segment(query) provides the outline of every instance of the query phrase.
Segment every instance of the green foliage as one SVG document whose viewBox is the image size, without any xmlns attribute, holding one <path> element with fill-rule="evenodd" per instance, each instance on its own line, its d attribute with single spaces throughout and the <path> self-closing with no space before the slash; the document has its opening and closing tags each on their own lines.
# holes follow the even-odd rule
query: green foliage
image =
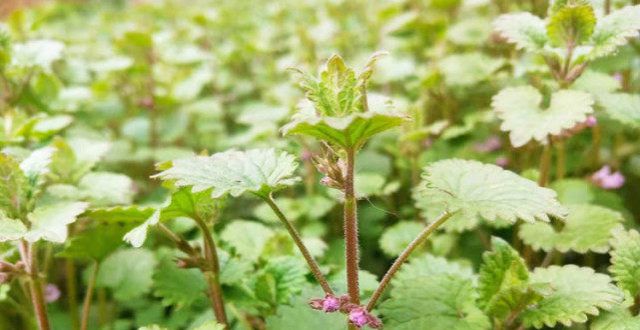
<svg viewBox="0 0 640 330">
<path fill-rule="evenodd" d="M 315 293 L 309 290 L 305 290 L 301 295 L 294 296 L 289 305 L 284 305 L 279 308 L 277 314 L 267 318 L 266 322 L 269 329 L 280 330 L 294 329 L 304 325 L 305 329 L 313 330 L 338 329 L 344 327 L 347 319 L 342 315 L 338 313 L 320 313 L 311 309 L 306 305 L 310 298 L 318 297 L 320 293 Z"/>
<path fill-rule="evenodd" d="M 262 224 L 255 222 L 238 220 L 231 223 L 225 227 L 221 234 L 221 239 L 234 249 L 237 254 L 251 261 L 256 261 L 261 256 L 267 242 L 275 234 L 272 230 Z"/>
<path fill-rule="evenodd" d="M 596 17 L 592 6 L 586 1 L 576 0 L 578 1 L 559 1 L 554 3 L 549 20 L 546 27 L 548 36 L 551 42 L 556 45 L 568 46 L 572 46 L 587 42 L 593 33 L 596 23 Z"/>
<path fill-rule="evenodd" d="M 178 308 L 184 308 L 200 300 L 205 299 L 206 282 L 202 273 L 196 269 L 184 269 L 178 268 L 175 262 L 171 260 L 170 256 L 166 256 L 159 261 L 157 267 L 153 273 L 153 288 L 154 295 L 162 299 L 162 304 L 166 306 L 174 305 Z"/>
<path fill-rule="evenodd" d="M 97 277 L 96 286 L 111 289 L 115 298 L 120 301 L 126 301 L 132 299 L 138 298 L 150 291 L 153 282 L 152 278 L 157 262 L 154 255 L 151 251 L 143 249 L 122 249 L 112 254 L 101 263 Z"/>
<path fill-rule="evenodd" d="M 640 234 L 635 230 L 624 230 L 619 228 L 614 231 L 611 243 L 613 250 L 611 253 L 611 265 L 609 269 L 618 286 L 633 296 L 637 296 L 640 292 Z"/>
<path fill-rule="evenodd" d="M 594 58 L 605 56 L 615 52 L 618 47 L 627 43 L 627 39 L 638 36 L 640 28 L 640 6 L 628 6 L 618 10 L 614 11 L 610 14 L 598 20 L 592 38 L 594 45 L 591 56 Z"/>
<path fill-rule="evenodd" d="M 404 250 L 407 245 L 413 241 L 421 230 L 425 226 L 415 222 L 402 221 L 397 223 L 385 230 L 379 241 L 381 249 L 389 256 L 397 256 Z"/>
<path fill-rule="evenodd" d="M 473 161 L 455 159 L 436 162 L 426 167 L 422 182 L 413 193 L 418 207 L 426 211 L 428 219 L 433 219 L 443 211 L 456 212 L 445 226 L 449 230 L 460 231 L 473 228 L 483 219 L 490 221 L 504 220 L 513 223 L 519 219 L 529 222 L 542 221 L 549 221 L 549 217 L 564 218 L 566 211 L 557 201 L 555 192 L 549 189 L 540 187 L 535 183 L 497 166 Z"/>
</svg>

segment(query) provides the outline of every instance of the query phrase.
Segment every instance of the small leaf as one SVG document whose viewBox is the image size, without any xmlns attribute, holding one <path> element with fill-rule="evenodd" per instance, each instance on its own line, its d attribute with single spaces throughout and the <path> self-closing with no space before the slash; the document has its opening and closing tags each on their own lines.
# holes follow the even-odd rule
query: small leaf
<svg viewBox="0 0 640 330">
<path fill-rule="evenodd" d="M 563 228 L 556 232 L 551 224 L 545 223 L 532 223 L 524 224 L 520 227 L 519 236 L 526 244 L 531 245 L 534 249 L 548 251 L 555 249 L 561 252 L 574 251 L 580 253 L 586 253 L 590 251 L 601 253 L 606 253 L 610 247 L 609 242 L 612 230 L 620 225 L 624 220 L 621 214 L 617 212 L 604 207 L 594 205 L 582 204 L 568 206 L 569 214 L 565 221 Z"/>
<path fill-rule="evenodd" d="M 494 29 L 509 42 L 515 44 L 518 49 L 525 49 L 531 51 L 539 51 L 543 49 L 548 40 L 545 28 L 545 24 L 542 19 L 527 12 L 520 13 L 505 14 L 498 17 L 494 22 Z"/>
<path fill-rule="evenodd" d="M 27 230 L 26 226 L 19 220 L 13 219 L 6 216 L 0 211 L 0 242 L 10 241 L 13 240 L 17 240 L 21 238 L 26 234 Z"/>
<path fill-rule="evenodd" d="M 65 45 L 58 41 L 42 39 L 44 40 L 33 40 L 20 44 L 16 44 L 13 46 L 12 65 L 21 68 L 29 68 L 38 67 L 46 72 L 50 72 L 53 62 L 61 58 Z"/>
<path fill-rule="evenodd" d="M 541 301 L 525 310 L 521 316 L 524 326 L 529 327 L 541 328 L 545 326 L 553 328 L 558 322 L 568 327 L 575 323 L 583 323 L 587 321 L 587 314 L 598 315 L 600 309 L 610 309 L 623 300 L 623 294 L 611 282 L 610 277 L 603 274 L 595 273 L 593 269 L 585 267 L 580 267 L 573 265 L 553 266 L 547 268 L 537 268 L 531 276 L 531 284 L 547 284 L 552 288 L 552 292 L 544 297 Z"/>
<path fill-rule="evenodd" d="M 96 282 L 96 286 L 109 288 L 113 291 L 115 298 L 119 301 L 124 301 L 137 298 L 148 292 L 151 288 L 152 284 L 152 277 L 156 261 L 152 252 L 144 249 L 123 249 L 112 254 L 101 263 Z"/>
<path fill-rule="evenodd" d="M 549 217 L 564 218 L 567 212 L 556 200 L 556 193 L 550 189 L 539 187 L 536 183 L 495 165 L 482 163 L 470 160 L 451 159 L 436 162 L 426 167 L 420 185 L 414 190 L 414 198 L 418 207 L 426 212 L 429 219 L 434 219 L 444 211 L 456 212 L 444 227 L 449 230 L 460 231 L 474 227 L 483 219 L 490 221 L 503 220 L 512 223 L 519 219 L 529 222 L 540 221 L 549 221 Z"/>
<path fill-rule="evenodd" d="M 51 163 L 51 159 L 56 149 L 51 147 L 46 147 L 34 151 L 26 158 L 20 163 L 20 167 L 23 172 L 28 179 L 34 180 L 40 176 L 49 172 L 49 164 Z"/>
<path fill-rule="evenodd" d="M 24 238 L 28 241 L 35 242 L 41 239 L 57 243 L 61 243 L 65 241 L 67 237 L 67 225 L 71 223 L 75 222 L 77 216 L 83 213 L 88 206 L 88 203 L 80 202 L 64 202 L 38 207 L 32 212 L 27 215 L 31 225 Z"/>
<path fill-rule="evenodd" d="M 180 187 L 185 186 L 192 186 L 192 192 L 198 192 L 209 189 L 213 198 L 218 198 L 228 194 L 236 197 L 246 192 L 263 195 L 276 191 L 296 183 L 299 179 L 292 175 L 297 166 L 293 156 L 284 152 L 278 153 L 273 149 L 254 149 L 246 151 L 237 151 L 233 150 L 217 153 L 210 156 L 196 156 L 172 161 L 171 167 L 152 177 L 164 180 L 175 180 L 175 184 Z"/>
<path fill-rule="evenodd" d="M 122 174 L 107 172 L 91 172 L 80 179 L 78 186 L 81 195 L 89 200 L 95 206 L 107 206 L 121 204 L 129 204 L 133 201 L 134 193 L 134 182 L 127 176 Z"/>
<path fill-rule="evenodd" d="M 497 115 L 502 121 L 501 130 L 509 132 L 511 142 L 514 147 L 521 147 L 533 139 L 545 145 L 549 135 L 560 135 L 563 130 L 572 128 L 577 124 L 585 121 L 588 114 L 593 113 L 593 97 L 588 93 L 572 90 L 561 90 L 552 94 L 550 104 L 547 109 L 541 109 L 542 96 L 533 86 L 522 86 L 518 87 L 509 87 L 502 90 L 492 98 L 492 106 Z"/>
<path fill-rule="evenodd" d="M 611 253 L 611 265 L 608 269 L 619 287 L 628 292 L 635 298 L 640 293 L 640 234 L 635 230 L 626 230 L 619 228 L 613 232 L 613 237 L 610 241 L 613 249 Z"/>
<path fill-rule="evenodd" d="M 608 55 L 616 51 L 618 47 L 626 44 L 628 39 L 636 37 L 640 34 L 640 4 L 633 6 L 627 6 L 619 10 L 617 10 L 598 20 L 591 41 L 594 47 L 589 56 L 592 59 Z"/>
<path fill-rule="evenodd" d="M 580 0 L 566 1 L 560 6 L 556 6 L 559 8 L 552 9 L 551 14 L 548 19 L 547 28 L 547 34 L 550 40 L 555 44 L 561 46 L 569 46 L 574 47 L 588 41 L 593 33 L 596 23 L 596 17 L 593 8 L 588 2 Z"/>
</svg>

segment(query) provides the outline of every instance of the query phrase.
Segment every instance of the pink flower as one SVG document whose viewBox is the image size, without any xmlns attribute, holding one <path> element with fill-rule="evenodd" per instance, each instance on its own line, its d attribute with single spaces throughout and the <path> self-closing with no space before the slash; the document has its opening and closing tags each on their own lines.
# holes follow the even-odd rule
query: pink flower
<svg viewBox="0 0 640 330">
<path fill-rule="evenodd" d="M 358 307 L 353 309 L 352 309 L 349 314 L 349 319 L 352 323 L 358 327 L 362 327 L 368 323 L 369 319 L 366 314 L 368 314 L 364 308 Z"/>
<path fill-rule="evenodd" d="M 610 168 L 607 164 L 591 176 L 591 181 L 596 185 L 604 189 L 616 189 L 621 188 L 625 181 L 625 177 L 618 171 L 612 173 Z"/>
<path fill-rule="evenodd" d="M 585 121 L 584 123 L 585 123 L 587 127 L 593 127 L 597 125 L 597 118 L 595 116 L 591 115 L 589 115 Z"/>
<path fill-rule="evenodd" d="M 502 144 L 502 143 L 499 137 L 494 135 L 490 137 L 484 141 L 480 143 L 475 144 L 474 149 L 477 152 L 483 153 L 487 153 L 495 151 L 501 148 Z"/>
<path fill-rule="evenodd" d="M 504 167 L 508 166 L 509 162 L 508 158 L 503 156 L 500 156 L 495 160 L 495 164 L 499 166 L 504 168 Z"/>
<path fill-rule="evenodd" d="M 60 298 L 61 294 L 61 293 L 58 287 L 54 284 L 47 284 L 45 288 L 45 293 L 44 291 L 45 299 L 46 303 L 51 303 L 56 301 Z"/>
<path fill-rule="evenodd" d="M 325 312 L 333 312 L 337 311 L 340 307 L 341 304 L 339 299 L 334 296 L 328 296 L 323 300 L 322 305 L 322 310 Z"/>
</svg>

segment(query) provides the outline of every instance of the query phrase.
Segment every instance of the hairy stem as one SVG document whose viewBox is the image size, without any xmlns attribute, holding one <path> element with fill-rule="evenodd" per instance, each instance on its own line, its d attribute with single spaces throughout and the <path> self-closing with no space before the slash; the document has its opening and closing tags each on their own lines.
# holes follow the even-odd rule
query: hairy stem
<svg viewBox="0 0 640 330">
<path fill-rule="evenodd" d="M 209 296 L 214 314 L 218 322 L 222 324 L 228 330 L 228 323 L 223 300 L 221 286 L 219 280 L 219 262 L 216 247 L 212 237 L 211 232 L 204 220 L 197 218 L 195 220 L 202 231 L 204 238 L 205 252 L 205 258 L 210 269 L 204 272 L 204 274 L 207 280 L 209 288 Z"/>
<path fill-rule="evenodd" d="M 356 304 L 360 304 L 358 270 L 359 272 L 359 253 L 357 211 L 357 203 L 355 195 L 354 186 L 355 148 L 350 148 L 346 150 L 347 152 L 347 172 L 345 176 L 344 203 L 344 228 L 345 246 L 346 266 L 348 293 L 350 298 L 350 302 Z"/>
<path fill-rule="evenodd" d="M 366 307 L 368 311 L 372 310 L 383 293 L 390 281 L 403 264 L 409 257 L 414 250 L 424 242 L 425 242 L 430 235 L 453 215 L 454 213 L 444 212 L 433 222 L 428 225 L 405 249 L 397 258 L 384 276 L 379 285 L 372 295 Z"/>
<path fill-rule="evenodd" d="M 317 263 L 304 244 L 299 233 L 282 212 L 273 199 L 271 195 L 262 198 L 271 208 L 286 228 L 292 238 L 306 261 L 314 276 L 319 283 L 326 294 L 334 294 L 328 282 L 322 273 Z"/>
<path fill-rule="evenodd" d="M 37 252 L 34 246 L 29 244 L 24 240 L 20 240 L 20 250 L 21 258 L 25 265 L 26 271 L 29 277 L 28 285 L 33 306 L 40 330 L 49 330 L 50 328 L 46 307 L 42 285 L 38 272 L 37 257 Z"/>
<path fill-rule="evenodd" d="M 81 324 L 81 330 L 87 330 L 91 304 L 96 281 L 99 268 L 99 263 L 96 261 L 93 266 L 93 269 L 90 276 L 86 293 L 85 294 L 82 311 Z"/>
<path fill-rule="evenodd" d="M 547 185 L 549 177 L 551 161 L 551 142 L 547 140 L 547 143 L 543 146 L 543 150 L 540 161 L 539 168 L 539 177 L 538 184 L 543 187 Z"/>
</svg>

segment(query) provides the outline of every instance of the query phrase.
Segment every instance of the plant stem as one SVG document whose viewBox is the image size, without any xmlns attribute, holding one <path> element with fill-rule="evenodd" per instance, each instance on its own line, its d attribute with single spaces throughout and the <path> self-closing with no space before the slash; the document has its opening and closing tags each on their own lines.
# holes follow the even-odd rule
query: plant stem
<svg viewBox="0 0 640 330">
<path fill-rule="evenodd" d="M 304 244 L 299 233 L 282 212 L 273 199 L 271 195 L 262 198 L 271 208 L 286 228 L 292 238 L 306 261 L 314 276 L 319 283 L 326 294 L 334 294 L 328 282 L 322 273 L 317 263 Z"/>
<path fill-rule="evenodd" d="M 194 219 L 202 231 L 204 238 L 205 252 L 205 258 L 210 268 L 203 273 L 207 279 L 209 287 L 209 296 L 214 314 L 218 322 L 222 324 L 228 330 L 228 324 L 222 294 L 221 286 L 219 280 L 219 262 L 215 244 L 212 237 L 211 232 L 204 220 L 197 218 Z"/>
<path fill-rule="evenodd" d="M 538 184 L 543 187 L 547 185 L 549 177 L 550 168 L 551 162 L 551 142 L 549 139 L 546 144 L 543 146 L 543 150 L 539 166 L 539 177 Z"/>
<path fill-rule="evenodd" d="M 563 141 L 559 139 L 556 143 L 557 154 L 556 163 L 556 179 L 559 180 L 563 179 L 565 175 L 566 171 L 566 154 L 565 145 L 564 141 Z"/>
<path fill-rule="evenodd" d="M 355 196 L 354 185 L 355 148 L 347 148 L 347 172 L 345 176 L 344 203 L 344 225 L 345 248 L 346 266 L 348 293 L 352 304 L 360 304 L 358 270 L 359 272 L 359 253 L 357 211 L 357 204 Z"/>
<path fill-rule="evenodd" d="M 49 322 L 47 314 L 42 285 L 38 274 L 37 257 L 37 252 L 34 247 L 34 246 L 21 239 L 20 244 L 20 250 L 21 258 L 25 265 L 26 271 L 29 277 L 29 287 L 31 299 L 40 330 L 49 330 L 50 328 Z"/>
<path fill-rule="evenodd" d="M 94 262 L 94 263 L 92 272 L 89 279 L 87 290 L 85 294 L 82 311 L 81 324 L 81 330 L 87 330 L 91 303 L 92 302 L 93 294 L 99 268 L 98 261 Z"/>
<path fill-rule="evenodd" d="M 75 262 L 71 259 L 67 259 L 65 262 L 65 273 L 66 281 L 67 301 L 70 314 L 72 329 L 79 329 L 80 322 L 78 316 L 78 310 L 77 287 L 77 280 Z"/>
<path fill-rule="evenodd" d="M 413 251 L 427 239 L 435 230 L 449 219 L 454 213 L 444 212 L 433 222 L 428 225 L 405 249 L 394 262 L 382 279 L 378 287 L 372 295 L 367 305 L 367 310 L 370 311 L 373 309 L 392 278 L 402 265 L 409 257 Z"/>
</svg>

